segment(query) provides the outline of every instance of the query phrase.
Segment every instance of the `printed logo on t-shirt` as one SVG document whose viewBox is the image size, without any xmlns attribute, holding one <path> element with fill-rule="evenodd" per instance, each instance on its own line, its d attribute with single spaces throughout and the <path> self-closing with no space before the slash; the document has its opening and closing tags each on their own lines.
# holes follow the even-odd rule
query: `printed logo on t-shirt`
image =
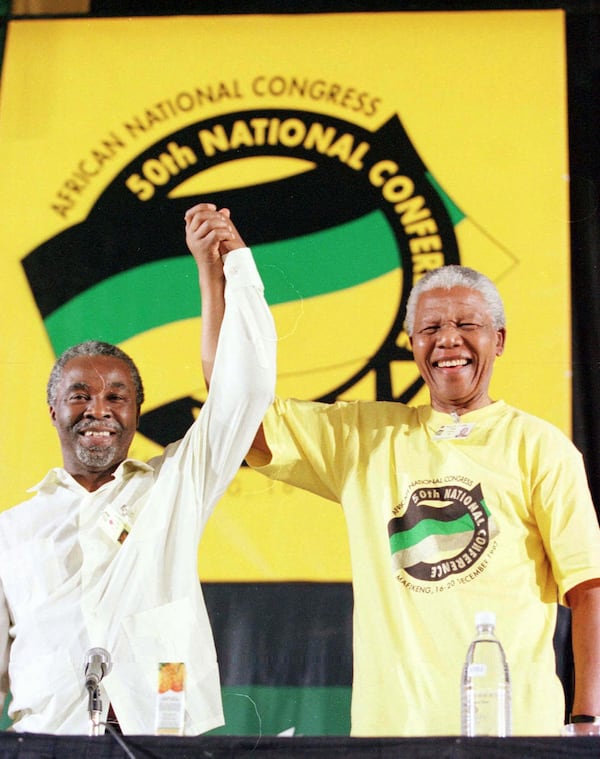
<svg viewBox="0 0 600 759">
<path fill-rule="evenodd" d="M 444 482 L 413 483 L 406 499 L 407 507 L 402 515 L 393 517 L 387 525 L 395 577 L 409 588 L 418 589 L 411 580 L 434 584 L 430 590 L 448 587 L 448 578 L 460 583 L 470 581 L 485 570 L 494 547 L 492 541 L 498 533 L 498 529 L 487 505 L 480 484 L 458 482 L 453 478 L 445 478 Z"/>
</svg>

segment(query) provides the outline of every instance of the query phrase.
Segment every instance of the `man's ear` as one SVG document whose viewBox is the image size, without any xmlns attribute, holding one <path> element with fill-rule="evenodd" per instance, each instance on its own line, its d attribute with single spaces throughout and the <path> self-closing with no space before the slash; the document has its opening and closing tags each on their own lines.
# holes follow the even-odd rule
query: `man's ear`
<svg viewBox="0 0 600 759">
<path fill-rule="evenodd" d="M 52 424 L 56 427 L 56 414 L 55 410 L 53 406 L 49 406 L 48 409 Z"/>
<path fill-rule="evenodd" d="M 498 357 L 502 355 L 504 351 L 505 347 L 506 339 L 506 328 L 502 327 L 496 331 L 497 338 L 496 351 L 496 356 Z"/>
</svg>

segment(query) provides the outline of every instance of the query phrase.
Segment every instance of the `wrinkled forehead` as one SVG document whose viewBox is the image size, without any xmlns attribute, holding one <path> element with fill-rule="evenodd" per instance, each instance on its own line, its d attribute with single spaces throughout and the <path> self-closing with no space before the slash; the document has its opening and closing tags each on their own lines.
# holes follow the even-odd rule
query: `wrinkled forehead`
<svg viewBox="0 0 600 759">
<path fill-rule="evenodd" d="M 128 366 L 124 361 L 112 356 L 97 355 L 93 356 L 79 356 L 72 359 L 64 366 L 59 385 L 60 391 L 65 391 L 71 388 L 87 388 L 95 391 L 107 388 L 112 389 L 120 388 L 135 391 L 135 386 Z"/>
<path fill-rule="evenodd" d="M 491 316 L 489 308 L 483 295 L 479 291 L 461 286 L 450 288 L 434 288 L 423 292 L 417 302 L 415 312 L 415 320 L 425 319 L 436 320 L 463 318 L 470 316 L 488 320 Z"/>
</svg>

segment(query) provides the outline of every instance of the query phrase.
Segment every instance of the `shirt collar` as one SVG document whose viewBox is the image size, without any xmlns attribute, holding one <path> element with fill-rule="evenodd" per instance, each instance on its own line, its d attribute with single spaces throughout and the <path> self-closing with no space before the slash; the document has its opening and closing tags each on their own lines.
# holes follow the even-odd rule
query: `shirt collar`
<svg viewBox="0 0 600 759">
<path fill-rule="evenodd" d="M 63 467 L 53 467 L 45 476 L 42 480 L 35 485 L 29 488 L 26 492 L 41 492 L 53 489 L 53 486 L 62 485 L 71 488 L 75 487 L 85 490 Z M 131 473 L 138 471 L 144 472 L 153 471 L 152 467 L 146 463 L 135 459 L 125 459 L 114 472 L 113 480 L 121 479 Z"/>
<path fill-rule="evenodd" d="M 506 409 L 506 403 L 502 400 L 498 400 L 473 411 L 460 415 L 459 419 L 460 423 L 479 423 L 492 418 L 503 413 Z M 430 405 L 418 407 L 418 412 L 421 422 L 432 428 L 436 429 L 440 426 L 457 422 L 452 415 L 447 413 L 434 410 Z"/>
</svg>

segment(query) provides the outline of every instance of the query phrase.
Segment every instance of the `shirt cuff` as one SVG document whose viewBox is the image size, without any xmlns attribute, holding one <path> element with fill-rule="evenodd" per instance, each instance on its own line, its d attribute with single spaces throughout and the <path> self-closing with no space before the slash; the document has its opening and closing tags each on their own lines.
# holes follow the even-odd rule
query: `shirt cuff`
<svg viewBox="0 0 600 759">
<path fill-rule="evenodd" d="M 229 288 L 256 287 L 263 291 L 264 288 L 263 283 L 253 258 L 250 248 L 244 247 L 233 250 L 227 253 L 222 256 L 225 277 Z"/>
</svg>

